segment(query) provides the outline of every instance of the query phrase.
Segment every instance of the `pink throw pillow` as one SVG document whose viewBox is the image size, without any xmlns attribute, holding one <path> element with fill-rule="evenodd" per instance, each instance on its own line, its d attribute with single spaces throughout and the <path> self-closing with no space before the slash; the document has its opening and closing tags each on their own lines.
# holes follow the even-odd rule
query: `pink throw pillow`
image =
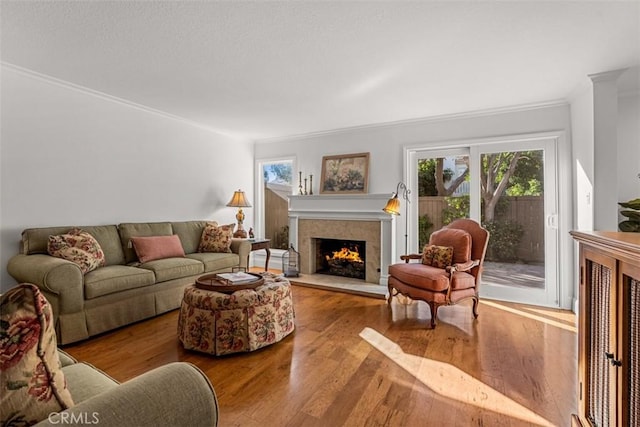
<svg viewBox="0 0 640 427">
<path fill-rule="evenodd" d="M 133 237 L 131 239 L 135 251 L 140 262 L 144 263 L 155 260 L 174 257 L 185 257 L 185 253 L 178 235 L 171 235 L 169 236 Z"/>
</svg>

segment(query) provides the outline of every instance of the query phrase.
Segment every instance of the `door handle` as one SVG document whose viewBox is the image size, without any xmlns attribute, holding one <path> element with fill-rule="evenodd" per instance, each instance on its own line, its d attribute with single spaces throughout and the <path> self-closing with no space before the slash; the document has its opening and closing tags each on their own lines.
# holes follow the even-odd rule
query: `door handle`
<svg viewBox="0 0 640 427">
<path fill-rule="evenodd" d="M 623 364 L 622 363 L 619 359 L 614 359 L 614 355 L 613 353 L 605 352 L 605 356 L 608 361 L 609 359 L 609 361 L 612 366 L 619 367 Z"/>
</svg>

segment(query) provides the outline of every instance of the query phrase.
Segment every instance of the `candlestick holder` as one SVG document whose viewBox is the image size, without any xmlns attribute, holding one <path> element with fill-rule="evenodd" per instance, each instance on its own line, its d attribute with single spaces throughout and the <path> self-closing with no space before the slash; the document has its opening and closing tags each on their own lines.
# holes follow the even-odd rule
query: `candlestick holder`
<svg viewBox="0 0 640 427">
<path fill-rule="evenodd" d="M 302 179 L 302 172 L 299 172 L 299 195 L 303 195 Z"/>
</svg>

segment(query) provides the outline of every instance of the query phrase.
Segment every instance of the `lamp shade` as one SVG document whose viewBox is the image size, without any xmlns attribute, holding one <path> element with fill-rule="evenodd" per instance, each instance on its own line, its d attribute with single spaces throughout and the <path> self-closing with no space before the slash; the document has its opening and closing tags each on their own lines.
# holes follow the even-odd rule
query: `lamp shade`
<svg viewBox="0 0 640 427">
<path fill-rule="evenodd" d="M 400 201 L 397 194 L 396 194 L 390 199 L 389 199 L 386 205 L 383 209 L 384 212 L 394 215 L 400 215 Z"/>
<path fill-rule="evenodd" d="M 236 191 L 235 191 L 230 202 L 225 206 L 232 207 L 250 207 L 252 206 L 248 201 L 245 195 L 244 191 L 238 190 Z"/>
</svg>

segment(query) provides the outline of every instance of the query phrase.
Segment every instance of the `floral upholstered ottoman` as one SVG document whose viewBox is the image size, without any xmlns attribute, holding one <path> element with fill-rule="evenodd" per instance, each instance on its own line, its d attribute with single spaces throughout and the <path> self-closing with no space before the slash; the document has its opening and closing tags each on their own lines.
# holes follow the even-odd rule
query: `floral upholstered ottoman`
<svg viewBox="0 0 640 427">
<path fill-rule="evenodd" d="M 294 310 L 290 283 L 285 278 L 269 273 L 261 273 L 265 280 L 263 285 L 253 289 L 239 290 L 229 294 L 188 286 L 185 290 L 178 322 L 178 336 L 185 349 L 194 350 L 216 355 L 222 355 L 240 352 L 253 351 L 281 340 L 294 330 Z"/>
</svg>

